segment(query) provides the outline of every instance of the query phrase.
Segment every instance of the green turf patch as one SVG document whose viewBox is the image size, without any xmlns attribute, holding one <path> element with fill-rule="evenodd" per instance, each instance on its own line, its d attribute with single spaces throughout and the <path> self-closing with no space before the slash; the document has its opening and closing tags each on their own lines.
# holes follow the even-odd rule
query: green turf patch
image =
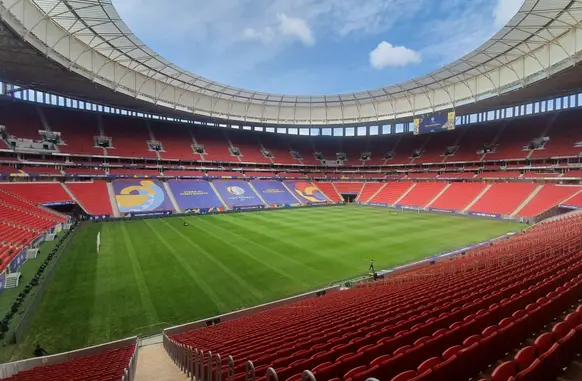
<svg viewBox="0 0 582 381">
<path fill-rule="evenodd" d="M 290 296 L 325 286 L 331 282 L 357 276 L 367 272 L 370 259 L 375 259 L 376 269 L 386 268 L 485 240 L 523 228 L 519 224 L 457 216 L 412 213 L 390 214 L 387 208 L 346 206 L 341 207 L 293 209 L 264 212 L 188 217 L 189 226 L 185 227 L 179 218 L 136 220 L 102 223 L 89 223 L 82 226 L 62 259 L 55 277 L 23 341 L 14 352 L 13 359 L 28 357 L 34 344 L 39 342 L 52 353 L 79 348 L 138 334 L 154 333 L 167 326 L 183 323 Z M 96 254 L 96 235 L 101 231 L 101 252 Z"/>
</svg>

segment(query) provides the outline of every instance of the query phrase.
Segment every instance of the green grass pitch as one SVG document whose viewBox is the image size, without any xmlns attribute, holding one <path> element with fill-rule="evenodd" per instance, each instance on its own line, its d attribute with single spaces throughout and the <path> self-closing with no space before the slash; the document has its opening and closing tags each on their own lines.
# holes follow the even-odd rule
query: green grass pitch
<svg viewBox="0 0 582 381">
<path fill-rule="evenodd" d="M 188 217 L 189 226 L 185 227 L 181 218 L 154 219 L 85 224 L 76 235 L 22 342 L 14 350 L 12 358 L 28 357 L 35 343 L 39 342 L 52 353 L 74 349 L 138 334 L 157 332 L 166 326 L 179 324 L 282 298 L 324 286 L 331 282 L 357 276 L 367 272 L 370 258 L 375 259 L 376 269 L 386 268 L 491 238 L 524 227 L 519 224 L 447 215 L 419 214 L 410 211 L 392 216 L 386 208 L 344 206 L 337 207 L 293 209 L 264 212 Z M 96 235 L 101 231 L 101 252 L 96 254 Z"/>
</svg>

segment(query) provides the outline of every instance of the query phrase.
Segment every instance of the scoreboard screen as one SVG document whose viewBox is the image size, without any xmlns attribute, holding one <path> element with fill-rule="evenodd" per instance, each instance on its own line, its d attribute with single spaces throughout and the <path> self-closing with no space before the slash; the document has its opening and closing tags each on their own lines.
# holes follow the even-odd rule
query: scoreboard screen
<svg viewBox="0 0 582 381">
<path fill-rule="evenodd" d="M 454 111 L 444 114 L 432 115 L 417 119 L 414 119 L 414 134 L 416 135 L 435 132 L 450 130 L 455 130 L 455 122 L 456 116 Z"/>
</svg>

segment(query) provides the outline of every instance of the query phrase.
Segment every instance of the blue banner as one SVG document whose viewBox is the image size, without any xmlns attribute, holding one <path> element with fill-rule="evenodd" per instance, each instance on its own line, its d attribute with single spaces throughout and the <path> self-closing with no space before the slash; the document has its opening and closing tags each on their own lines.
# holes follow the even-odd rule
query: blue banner
<svg viewBox="0 0 582 381">
<path fill-rule="evenodd" d="M 134 214 L 137 213 L 149 212 L 172 211 L 173 207 L 169 198 L 164 188 L 163 183 L 157 180 L 116 180 L 112 183 L 118 208 L 121 214 L 130 213 Z"/>
<path fill-rule="evenodd" d="M 264 208 L 264 205 L 252 205 L 250 206 L 237 206 L 233 207 L 233 210 L 238 211 L 258 210 L 260 210 Z"/>
<path fill-rule="evenodd" d="M 573 209 L 577 210 L 578 209 L 582 209 L 582 207 L 581 206 L 569 205 L 563 205 L 565 204 L 559 206 L 562 208 Z"/>
<path fill-rule="evenodd" d="M 168 183 L 176 201 L 181 209 L 187 210 L 215 208 L 224 208 L 224 206 L 211 186 L 210 182 L 203 180 L 171 180 Z"/>
<path fill-rule="evenodd" d="M 20 253 L 13 258 L 9 265 L 10 271 L 12 273 L 17 272 L 20 266 L 26 262 L 27 256 L 26 257 L 27 250 L 23 249 Z"/>
<path fill-rule="evenodd" d="M 431 212 L 444 213 L 450 213 L 448 214 L 456 213 L 456 210 L 448 209 L 433 208 L 429 208 L 430 213 Z"/>
<path fill-rule="evenodd" d="M 0 295 L 1 295 L 4 289 L 5 281 L 5 275 L 4 271 L 1 275 L 0 273 Z"/>
<path fill-rule="evenodd" d="M 131 212 L 126 215 L 130 217 L 150 216 L 168 216 L 172 214 L 174 212 L 170 211 L 155 211 L 151 212 Z"/>
<path fill-rule="evenodd" d="M 414 135 L 436 132 L 448 130 L 454 130 L 455 128 L 456 117 L 455 112 L 450 112 L 447 114 L 443 114 L 433 115 L 425 117 L 418 119 L 414 119 Z"/>
<path fill-rule="evenodd" d="M 58 202 L 49 202 L 41 204 L 44 206 L 55 206 L 68 205 L 72 205 L 76 202 L 72 201 L 62 201 Z"/>
<path fill-rule="evenodd" d="M 479 212 L 468 212 L 469 217 L 470 216 L 479 217 L 494 218 L 499 219 L 503 216 L 500 214 L 491 213 Z"/>
</svg>

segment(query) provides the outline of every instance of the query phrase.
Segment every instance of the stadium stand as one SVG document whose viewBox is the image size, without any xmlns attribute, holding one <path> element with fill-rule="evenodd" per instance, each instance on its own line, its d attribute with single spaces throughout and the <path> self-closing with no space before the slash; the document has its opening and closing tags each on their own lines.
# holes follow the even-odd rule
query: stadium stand
<svg viewBox="0 0 582 381">
<path fill-rule="evenodd" d="M 83 167 L 71 167 L 69 168 L 65 168 L 64 172 L 66 176 L 67 175 L 74 175 L 95 176 L 102 176 L 106 174 L 104 170 L 103 169 L 99 169 Z"/>
<path fill-rule="evenodd" d="M 548 134 L 549 139 L 546 143 L 543 149 L 535 150 L 529 158 L 575 157 L 582 153 L 582 145 L 575 144 L 582 141 L 582 132 L 578 126 L 579 116 L 574 112 L 564 112 L 557 115 L 555 122 Z"/>
<path fill-rule="evenodd" d="M 2 189 L 18 195 L 34 203 L 39 204 L 54 202 L 72 202 L 73 200 L 60 183 L 8 183 L 4 184 L 0 183 L 0 189 Z"/>
<path fill-rule="evenodd" d="M 119 168 L 112 168 L 108 171 L 110 175 L 135 176 L 160 176 L 160 172 L 158 170 L 152 169 L 141 169 Z"/>
<path fill-rule="evenodd" d="M 84 155 L 104 155 L 104 149 L 100 147 L 95 146 L 95 136 L 100 136 L 101 134 L 99 130 L 98 117 L 93 114 L 80 111 L 70 111 L 64 112 L 58 109 L 46 108 L 43 112 L 48 123 L 51 127 L 51 131 L 56 131 L 62 134 L 61 138 L 64 144 L 58 145 L 59 151 L 64 153 Z"/>
<path fill-rule="evenodd" d="M 533 217 L 538 215 L 555 206 L 560 204 L 573 196 L 582 190 L 582 187 L 578 186 L 567 186 L 551 184 L 545 184 L 541 190 L 536 194 L 522 210 L 517 213 L 518 216 L 523 217 Z"/>
<path fill-rule="evenodd" d="M 61 171 L 53 167 L 43 166 L 34 167 L 30 166 L 22 166 L 21 171 L 29 175 L 54 175 L 59 176 L 63 175 Z"/>
<path fill-rule="evenodd" d="M 104 115 L 103 120 L 104 136 L 112 137 L 112 147 L 106 149 L 109 156 L 143 158 L 157 158 L 157 152 L 149 150 L 147 142 L 152 140 L 145 121 L 141 119 L 125 118 L 121 118 L 112 116 Z"/>
<path fill-rule="evenodd" d="M 519 119 L 511 122 L 504 126 L 501 134 L 496 141 L 496 147 L 494 151 L 486 154 L 484 160 L 509 160 L 524 159 L 528 157 L 532 151 L 526 148 L 531 141 L 536 138 L 540 138 L 547 126 L 550 117 L 540 117 L 533 121 L 530 119 Z"/>
<path fill-rule="evenodd" d="M 470 209 L 471 212 L 477 212 L 490 213 L 502 215 L 511 215 L 532 193 L 536 189 L 537 185 L 528 183 L 495 183 Z"/>
<path fill-rule="evenodd" d="M 407 191 L 413 186 L 413 182 L 390 182 L 385 186 L 368 202 L 383 204 L 393 205 L 397 200 L 401 198 L 403 194 Z"/>
<path fill-rule="evenodd" d="M 91 182 L 69 182 L 65 183 L 66 187 L 70 190 L 80 204 L 80 205 L 89 215 L 112 215 L 113 213 L 106 182 L 104 181 L 95 181 Z"/>
<path fill-rule="evenodd" d="M 562 205 L 566 205 L 575 207 L 582 208 L 582 193 L 577 193 L 576 195 L 562 203 Z"/>
<path fill-rule="evenodd" d="M 202 171 L 188 170 L 164 170 L 163 172 L 164 176 L 177 176 L 175 177 L 184 176 L 206 176 L 206 173 Z"/>
<path fill-rule="evenodd" d="M 333 182 L 315 182 L 315 184 L 320 190 L 323 193 L 327 196 L 327 198 L 334 202 L 339 202 L 344 201 L 343 199 L 336 189 Z"/>
<path fill-rule="evenodd" d="M 450 187 L 445 190 L 430 206 L 431 208 L 447 210 L 463 211 L 486 187 L 486 184 L 475 182 L 468 182 L 464 183 L 460 182 L 458 183 L 451 183 Z"/>
<path fill-rule="evenodd" d="M 494 172 L 483 172 L 477 175 L 477 178 L 486 179 L 516 179 L 521 177 L 521 173 L 518 171 L 496 171 Z"/>
<path fill-rule="evenodd" d="M 244 177 L 244 175 L 242 172 L 232 171 L 207 171 L 207 175 L 213 177 Z"/>
<path fill-rule="evenodd" d="M 0 165 L 0 174 L 6 174 L 6 175 L 22 173 L 16 168 L 11 166 L 5 165 Z"/>
<path fill-rule="evenodd" d="M 422 208 L 426 207 L 429 203 L 443 191 L 448 184 L 441 182 L 418 182 L 397 204 L 411 206 Z"/>
<path fill-rule="evenodd" d="M 260 143 L 255 135 L 241 134 L 230 134 L 230 141 L 232 146 L 237 148 L 241 154 L 240 161 L 246 163 L 257 163 L 270 164 L 271 160 L 263 155 L 262 151 L 262 147 Z"/>
<path fill-rule="evenodd" d="M 183 160 L 200 160 L 201 158 L 199 154 L 195 154 L 193 148 L 194 142 L 188 128 L 184 126 L 167 123 L 168 124 L 152 124 L 153 137 L 155 137 L 155 141 L 160 142 L 164 150 L 159 152 L 162 159 Z"/>
<path fill-rule="evenodd" d="M 204 148 L 204 154 L 201 156 L 203 161 L 230 162 L 239 162 L 238 158 L 231 153 L 229 144 L 224 131 L 220 130 L 207 129 L 193 132 L 196 144 Z"/>
<path fill-rule="evenodd" d="M 442 272 L 421 268 L 415 272 L 434 275 L 427 278 L 411 277 L 404 289 L 396 282 L 378 283 L 261 312 L 206 328 L 174 334 L 170 340 L 205 351 L 209 350 L 241 360 L 235 368 L 235 380 L 245 379 L 245 360 L 251 360 L 259 377 L 271 366 L 277 371 L 279 379 L 299 380 L 303 369 L 311 369 L 317 380 L 337 379 L 359 381 L 372 377 L 382 380 L 451 380 L 474 379 L 531 335 L 562 314 L 582 296 L 582 266 L 578 261 L 582 256 L 577 247 L 582 241 L 577 231 L 582 227 L 582 216 L 576 215 L 543 224 L 520 235 L 474 251 L 470 257 L 457 258 L 454 264 L 473 263 L 480 268 L 478 272 Z M 225 378 L 227 370 L 225 366 L 218 371 Z M 450 267 L 450 263 L 444 262 L 436 267 Z M 280 344 L 273 348 L 271 340 L 276 340 Z M 427 285 L 434 291 L 426 294 Z"/>
<path fill-rule="evenodd" d="M 108 380 L 121 380 L 130 364 L 136 352 L 136 347 L 133 345 L 128 347 L 112 350 L 96 354 L 78 358 L 58 364 L 35 367 L 29 370 L 23 371 L 4 379 L 12 381 L 60 381 L 67 380 L 71 381 Z"/>
<path fill-rule="evenodd" d="M 471 172 L 445 172 L 447 173 L 443 173 L 438 176 L 439 179 L 468 179 L 475 178 L 475 173 Z"/>
<path fill-rule="evenodd" d="M 478 125 L 463 127 L 467 129 L 460 141 L 457 151 L 453 155 L 449 156 L 444 160 L 447 162 L 479 161 L 480 161 L 484 153 L 479 153 L 485 146 L 486 144 L 491 143 L 499 132 L 500 128 L 500 124 L 483 124 Z"/>
<path fill-rule="evenodd" d="M 386 185 L 386 183 L 366 182 L 363 187 L 356 200 L 360 202 L 367 202 Z"/>
</svg>

